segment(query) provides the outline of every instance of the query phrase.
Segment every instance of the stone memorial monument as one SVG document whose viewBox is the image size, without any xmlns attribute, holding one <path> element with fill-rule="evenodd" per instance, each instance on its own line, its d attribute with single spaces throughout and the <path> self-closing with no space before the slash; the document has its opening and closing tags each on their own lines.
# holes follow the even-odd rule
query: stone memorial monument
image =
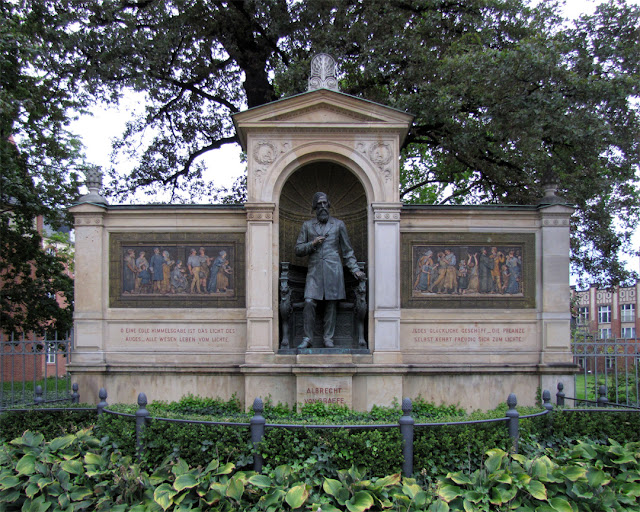
<svg viewBox="0 0 640 512">
<path fill-rule="evenodd" d="M 551 191 L 535 206 L 457 206 L 403 205 L 399 199 L 399 154 L 413 119 L 410 114 L 338 92 L 335 61 L 324 53 L 313 58 L 307 92 L 234 114 L 234 123 L 247 159 L 247 202 L 243 205 L 109 205 L 99 194 L 99 183 L 71 210 L 75 217 L 76 264 L 75 352 L 69 368 L 89 401 L 102 386 L 109 390 L 109 402 L 133 402 L 140 391 L 155 399 L 172 400 L 188 394 L 240 399 L 248 407 L 257 396 L 292 405 L 317 401 L 347 405 L 361 410 L 419 396 L 437 403 L 457 403 L 466 408 L 493 408 L 514 391 L 522 404 L 534 403 L 536 388 L 553 389 L 559 380 L 571 394 L 573 365 L 569 337 L 569 218 L 573 210 Z M 315 194 L 315 205 L 330 205 L 334 223 L 309 218 Z M 322 259 L 322 281 L 316 276 Z M 338 288 L 336 295 L 328 291 L 329 284 Z M 308 290 L 323 288 L 321 296 Z"/>
</svg>

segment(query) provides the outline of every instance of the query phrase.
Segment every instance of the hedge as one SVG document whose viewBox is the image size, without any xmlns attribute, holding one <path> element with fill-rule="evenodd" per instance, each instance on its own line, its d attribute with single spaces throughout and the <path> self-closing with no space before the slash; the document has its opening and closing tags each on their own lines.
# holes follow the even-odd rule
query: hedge
<svg viewBox="0 0 640 512">
<path fill-rule="evenodd" d="M 318 472 L 335 471 L 357 465 L 372 476 L 380 477 L 399 472 L 402 464 L 402 440 L 398 428 L 363 430 L 345 428 L 335 429 L 299 429 L 267 428 L 260 449 L 267 471 L 282 464 L 307 466 Z M 179 457 L 191 466 L 206 466 L 213 458 L 245 470 L 252 469 L 253 454 L 248 427 L 181 424 L 151 421 L 145 430 L 145 467 L 158 467 L 167 456 Z M 432 427 L 416 427 L 414 435 L 414 468 L 417 478 L 426 485 L 439 475 L 463 470 L 472 472 L 482 467 L 487 450 L 498 448 L 508 452 L 511 445 L 505 422 L 478 425 L 456 425 Z M 619 442 L 640 441 L 640 414 L 633 412 L 600 413 L 556 412 L 543 417 L 520 420 L 520 453 L 534 455 L 547 448 L 556 448 L 570 444 L 579 439 L 589 439 L 605 444 L 609 438 Z M 8 440 L 21 436 L 26 429 L 42 433 L 47 440 L 94 425 L 96 435 L 107 440 L 113 448 L 130 457 L 135 457 L 135 424 L 133 418 L 104 414 L 97 418 L 94 412 L 56 413 L 40 411 L 27 413 L 4 413 L 0 418 L 0 439 Z M 317 403 L 305 406 L 298 413 L 283 405 L 266 403 L 264 414 L 268 423 L 355 424 L 371 423 L 396 424 L 402 414 L 399 407 L 375 407 L 369 414 Z M 248 423 L 251 416 L 243 411 L 237 400 L 224 401 L 190 396 L 173 403 L 155 402 L 147 406 L 152 416 Z M 492 411 L 467 415 L 456 407 L 436 406 L 417 399 L 414 403 L 414 416 L 416 423 L 505 417 L 506 405 Z M 112 405 L 110 409 L 133 414 L 137 407 L 130 405 Z M 521 415 L 540 410 L 519 408 Z"/>
<path fill-rule="evenodd" d="M 378 478 L 355 466 L 330 475 L 320 474 L 308 466 L 279 465 L 263 474 L 239 470 L 231 463 L 224 464 L 215 459 L 205 466 L 191 467 L 182 459 L 169 458 L 157 467 L 148 470 L 117 450 L 109 443 L 101 442 L 87 429 L 46 442 L 44 436 L 27 431 L 23 436 L 0 446 L 0 505 L 6 511 L 43 510 L 87 510 L 121 512 L 200 510 L 270 512 L 285 510 L 307 510 L 329 512 L 363 512 L 370 510 L 426 511 L 430 512 L 515 510 L 549 512 L 571 512 L 575 510 L 638 510 L 640 491 L 640 443 L 600 445 L 594 442 L 583 442 L 558 450 L 549 449 L 533 458 L 495 448 L 487 451 L 481 468 L 475 471 L 450 472 L 439 476 L 435 485 L 421 486 L 415 479 L 402 477 L 395 473 Z"/>
</svg>

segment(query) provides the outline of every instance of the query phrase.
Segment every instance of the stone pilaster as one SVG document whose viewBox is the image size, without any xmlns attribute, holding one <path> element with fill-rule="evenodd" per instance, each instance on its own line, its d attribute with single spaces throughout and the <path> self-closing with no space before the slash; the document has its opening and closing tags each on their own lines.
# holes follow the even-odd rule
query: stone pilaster
<svg viewBox="0 0 640 512">
<path fill-rule="evenodd" d="M 571 360 L 570 351 L 570 305 L 568 289 L 570 266 L 569 219 L 572 209 L 562 205 L 540 207 L 541 223 L 541 234 L 540 238 L 542 259 L 541 316 L 542 343 L 541 364 L 565 363 Z"/>
<path fill-rule="evenodd" d="M 373 287 L 372 299 L 374 342 L 372 349 L 374 353 L 374 363 L 392 363 L 401 362 L 400 345 L 400 320 L 401 316 L 400 303 L 400 217 L 401 203 L 372 203 L 374 230 L 374 258 L 372 268 L 373 273 L 372 280 Z"/>
<path fill-rule="evenodd" d="M 106 296 L 107 276 L 105 271 L 108 251 L 104 223 L 107 212 L 106 205 L 84 203 L 70 208 L 75 220 L 75 278 L 74 319 L 75 343 L 73 363 L 92 366 L 104 364 L 104 341 L 103 318 L 107 306 L 104 302 Z"/>
<path fill-rule="evenodd" d="M 273 226 L 275 203 L 246 203 L 245 207 L 247 214 L 247 233 L 246 237 L 247 257 L 246 281 L 247 285 L 247 345 L 246 362 L 260 362 L 263 357 L 268 355 L 273 356 L 275 349 L 274 334 L 274 317 L 273 275 L 277 275 L 277 268 L 274 264 L 274 243 Z"/>
</svg>

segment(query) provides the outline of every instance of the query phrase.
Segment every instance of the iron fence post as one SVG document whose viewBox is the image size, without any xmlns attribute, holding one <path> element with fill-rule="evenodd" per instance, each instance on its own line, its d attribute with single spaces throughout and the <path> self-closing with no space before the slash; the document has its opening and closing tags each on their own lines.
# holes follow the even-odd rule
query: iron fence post
<svg viewBox="0 0 640 512">
<path fill-rule="evenodd" d="M 107 392 L 105 388 L 100 388 L 99 393 L 100 402 L 97 405 L 97 414 L 100 415 L 103 413 L 104 407 L 105 409 L 108 405 L 106 401 L 107 397 Z"/>
<path fill-rule="evenodd" d="M 263 464 L 263 458 L 259 451 L 259 443 L 261 442 L 264 435 L 266 421 L 262 414 L 264 410 L 264 405 L 262 400 L 258 396 L 253 403 L 253 408 L 254 414 L 250 421 L 251 440 L 254 451 L 254 471 L 260 474 Z"/>
<path fill-rule="evenodd" d="M 607 393 L 607 389 L 605 385 L 601 385 L 599 388 L 598 393 L 599 391 L 599 396 L 597 400 L 597 406 L 600 407 L 606 407 L 609 401 L 608 402 Z"/>
<path fill-rule="evenodd" d="M 72 387 L 72 391 L 71 397 L 72 403 L 77 404 L 78 404 L 80 400 L 80 396 L 78 392 L 79 388 L 78 384 L 73 382 Z"/>
<path fill-rule="evenodd" d="M 412 409 L 412 402 L 410 398 L 404 398 L 402 401 L 402 408 L 403 416 L 400 418 L 399 423 L 401 433 L 403 440 L 403 475 L 410 478 L 413 473 L 413 450 L 414 428 L 415 421 L 411 415 Z"/>
<path fill-rule="evenodd" d="M 561 407 L 565 405 L 565 393 L 563 392 L 564 386 L 563 382 L 558 382 L 557 387 L 558 390 L 556 394 L 556 405 Z"/>
<path fill-rule="evenodd" d="M 139 393 L 137 402 L 139 406 L 136 412 L 136 455 L 139 463 L 141 459 L 144 451 L 143 435 L 147 419 L 150 415 L 149 411 L 146 408 L 148 401 L 145 393 Z"/>
<path fill-rule="evenodd" d="M 508 395 L 507 404 L 509 408 L 506 413 L 506 417 L 509 418 L 507 422 L 508 426 L 508 432 L 510 437 L 512 441 L 512 449 L 515 454 L 518 450 L 519 424 L 519 412 L 516 410 L 517 402 L 516 394 L 512 393 Z"/>
<path fill-rule="evenodd" d="M 42 386 L 38 385 L 35 388 L 35 394 L 34 401 L 35 405 L 42 405 L 45 401 L 44 397 L 43 396 L 43 390 Z"/>
<path fill-rule="evenodd" d="M 548 411 L 552 411 L 553 410 L 553 406 L 551 402 L 551 398 L 550 391 L 548 390 L 544 390 L 542 394 L 543 403 L 543 407 Z"/>
</svg>

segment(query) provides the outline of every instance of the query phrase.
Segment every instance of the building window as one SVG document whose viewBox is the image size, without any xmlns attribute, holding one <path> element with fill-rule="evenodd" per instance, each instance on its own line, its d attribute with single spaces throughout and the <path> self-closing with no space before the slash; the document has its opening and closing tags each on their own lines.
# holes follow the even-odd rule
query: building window
<svg viewBox="0 0 640 512">
<path fill-rule="evenodd" d="M 587 325 L 589 321 L 589 307 L 579 307 L 578 310 L 578 316 L 577 320 L 579 325 Z"/>
<path fill-rule="evenodd" d="M 611 323 L 611 307 L 610 305 L 607 305 L 603 306 L 598 306 L 598 323 Z"/>
<path fill-rule="evenodd" d="M 46 355 L 46 364 L 55 364 L 56 362 L 56 354 L 57 350 L 56 348 L 56 344 L 50 343 L 47 344 Z"/>
<path fill-rule="evenodd" d="M 621 322 L 635 322 L 635 304 L 621 304 Z"/>
<path fill-rule="evenodd" d="M 607 356 L 606 358 L 605 356 L 605 368 L 609 370 L 614 368 L 615 364 L 615 357 L 611 356 Z"/>
<path fill-rule="evenodd" d="M 598 337 L 601 339 L 610 339 L 612 336 L 612 332 L 611 328 L 602 328 L 598 330 Z"/>
<path fill-rule="evenodd" d="M 575 363 L 581 367 L 583 369 L 587 368 L 586 367 L 586 358 L 584 357 L 578 357 L 576 358 L 575 359 Z"/>
<path fill-rule="evenodd" d="M 621 332 L 621 337 L 627 339 L 636 337 L 635 331 L 635 327 L 622 327 Z"/>
</svg>

